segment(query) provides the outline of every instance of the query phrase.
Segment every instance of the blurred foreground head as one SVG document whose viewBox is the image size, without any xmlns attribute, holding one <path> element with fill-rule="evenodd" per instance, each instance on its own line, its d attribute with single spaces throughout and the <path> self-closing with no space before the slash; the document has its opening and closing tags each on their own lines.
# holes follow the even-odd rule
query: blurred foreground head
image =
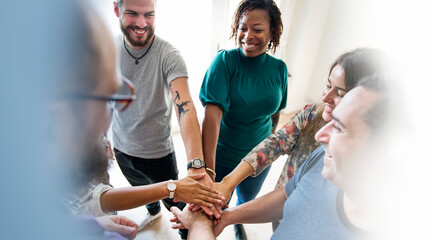
<svg viewBox="0 0 427 240">
<path fill-rule="evenodd" d="M 62 79 L 58 80 L 56 95 L 50 109 L 52 120 L 52 142 L 57 145 L 54 160 L 58 166 L 68 178 L 64 179 L 70 183 L 74 183 L 76 188 L 85 184 L 98 175 L 106 172 L 108 165 L 108 160 L 105 153 L 105 148 L 100 141 L 102 132 L 107 128 L 110 121 L 112 109 L 108 98 L 118 91 L 121 83 L 117 69 L 117 57 L 115 45 L 112 36 L 101 18 L 86 4 L 79 4 L 78 13 L 82 20 L 81 35 L 77 36 L 80 40 L 78 46 L 74 46 L 75 50 L 71 55 L 72 61 Z"/>
</svg>

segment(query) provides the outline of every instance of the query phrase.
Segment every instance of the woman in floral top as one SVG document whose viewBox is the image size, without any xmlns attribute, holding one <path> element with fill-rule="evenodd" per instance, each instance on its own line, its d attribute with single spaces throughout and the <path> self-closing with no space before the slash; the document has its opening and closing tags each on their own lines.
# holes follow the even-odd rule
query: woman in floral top
<svg viewBox="0 0 427 240">
<path fill-rule="evenodd" d="M 300 166 L 305 160 L 320 144 L 315 141 L 314 136 L 317 131 L 327 122 L 332 121 L 332 111 L 340 102 L 342 98 L 348 91 L 357 86 L 358 81 L 367 76 L 371 75 L 377 70 L 381 68 L 382 60 L 386 58 L 380 50 L 361 48 L 343 54 L 334 62 L 330 68 L 329 75 L 325 89 L 323 93 L 322 103 L 315 104 L 306 106 L 300 111 L 282 128 L 265 139 L 246 155 L 237 167 L 219 183 L 216 184 L 217 189 L 223 193 L 223 196 L 229 199 L 235 187 L 243 180 L 250 175 L 256 176 L 269 166 L 282 155 L 287 154 L 288 158 L 277 183 L 276 188 L 284 187 Z"/>
</svg>

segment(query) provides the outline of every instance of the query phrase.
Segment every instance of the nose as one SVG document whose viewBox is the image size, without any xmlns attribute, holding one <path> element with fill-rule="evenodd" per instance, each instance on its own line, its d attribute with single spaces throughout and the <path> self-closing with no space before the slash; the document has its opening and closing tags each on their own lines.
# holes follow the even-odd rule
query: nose
<svg viewBox="0 0 427 240">
<path fill-rule="evenodd" d="M 246 31 L 245 36 L 246 39 L 248 40 L 252 38 L 253 38 L 253 34 L 252 30 L 248 29 L 250 30 Z"/>
<path fill-rule="evenodd" d="M 317 142 L 325 144 L 325 143 L 329 143 L 330 136 L 330 132 L 331 132 L 334 120 L 332 120 L 324 126 L 316 133 L 315 138 L 315 139 Z"/>
<path fill-rule="evenodd" d="M 148 25 L 147 24 L 145 17 L 143 15 L 139 15 L 136 21 L 136 26 L 138 26 L 139 28 L 143 28 Z"/>
<path fill-rule="evenodd" d="M 333 102 L 333 92 L 332 88 L 330 89 L 325 89 L 323 94 L 322 101 L 326 103 L 330 103 Z"/>
</svg>

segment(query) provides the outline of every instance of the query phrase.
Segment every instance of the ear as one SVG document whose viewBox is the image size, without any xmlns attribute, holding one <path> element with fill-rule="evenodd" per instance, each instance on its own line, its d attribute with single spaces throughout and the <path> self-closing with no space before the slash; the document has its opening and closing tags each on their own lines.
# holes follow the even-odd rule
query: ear
<svg viewBox="0 0 427 240">
<path fill-rule="evenodd" d="M 113 3 L 114 7 L 114 11 L 116 16 L 119 17 L 119 9 L 116 2 L 114 1 Z"/>
</svg>

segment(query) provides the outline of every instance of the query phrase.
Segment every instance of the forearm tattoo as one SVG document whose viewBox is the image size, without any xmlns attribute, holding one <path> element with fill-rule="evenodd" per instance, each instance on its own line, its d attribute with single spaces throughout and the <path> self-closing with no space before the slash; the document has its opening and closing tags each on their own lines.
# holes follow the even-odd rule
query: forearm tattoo
<svg viewBox="0 0 427 240">
<path fill-rule="evenodd" d="M 177 101 L 180 101 L 180 95 L 178 91 L 174 91 L 176 92 L 176 97 L 174 98 L 174 102 L 177 108 L 178 112 L 178 121 L 180 121 L 181 116 L 183 116 L 190 110 L 188 109 L 183 108 L 186 107 L 189 102 L 190 104 L 190 101 L 184 101 L 180 103 Z"/>
</svg>

